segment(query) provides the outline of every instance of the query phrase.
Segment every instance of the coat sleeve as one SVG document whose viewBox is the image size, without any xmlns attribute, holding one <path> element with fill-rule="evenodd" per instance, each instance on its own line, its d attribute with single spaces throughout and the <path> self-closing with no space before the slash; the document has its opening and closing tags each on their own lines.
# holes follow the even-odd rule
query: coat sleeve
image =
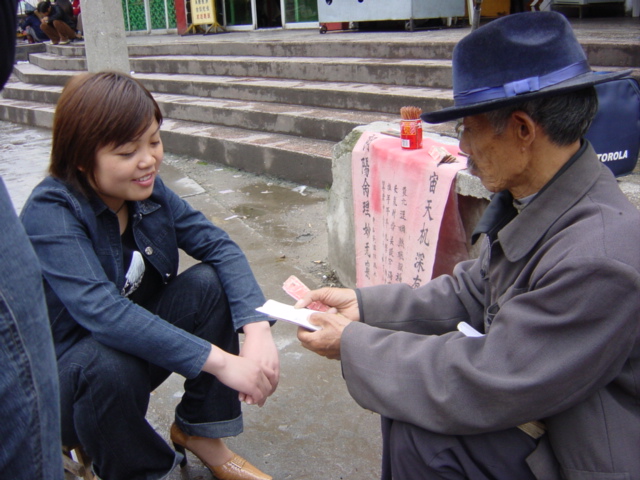
<svg viewBox="0 0 640 480">
<path fill-rule="evenodd" d="M 405 284 L 382 285 L 359 289 L 358 294 L 361 322 L 383 328 L 423 334 L 440 334 L 456 330 L 457 324 L 463 320 L 482 332 L 483 300 L 483 284 L 480 272 L 481 260 L 471 260 L 460 263 L 455 267 L 453 275 L 442 275 L 416 290 Z"/>
<path fill-rule="evenodd" d="M 44 278 L 73 318 L 102 344 L 136 356 L 192 379 L 201 371 L 210 350 L 209 343 L 167 322 L 120 295 L 116 286 L 107 276 L 97 255 L 114 255 L 111 251 L 96 252 L 86 226 L 80 219 L 78 203 L 65 189 L 41 189 L 29 199 L 21 214 L 22 221 L 40 261 Z M 53 324 L 57 319 L 51 318 Z"/>
<path fill-rule="evenodd" d="M 257 312 L 256 308 L 263 305 L 266 300 L 244 253 L 225 231 L 215 225 L 205 217 L 203 213 L 196 210 L 168 188 L 164 187 L 163 195 L 167 200 L 174 219 L 178 246 L 195 259 L 212 265 L 215 269 L 224 288 L 230 306 L 234 327 L 239 331 L 245 324 L 270 320 L 264 314 Z"/>
<path fill-rule="evenodd" d="M 638 314 L 640 310 L 640 279 L 636 269 L 610 258 L 571 257 L 546 266 L 527 291 L 517 292 L 500 307 L 486 336 L 466 337 L 458 332 L 429 335 L 387 329 L 388 323 L 396 324 L 409 318 L 404 312 L 422 312 L 429 319 L 435 311 L 451 309 L 452 317 L 462 310 L 452 301 L 445 302 L 446 308 L 433 302 L 442 298 L 430 290 L 442 288 L 441 282 L 426 285 L 422 291 L 385 296 L 386 288 L 379 287 L 370 308 L 367 303 L 372 296 L 364 295 L 365 323 L 352 323 L 344 331 L 341 346 L 343 373 L 350 393 L 360 405 L 387 417 L 414 424 L 434 432 L 446 434 L 473 434 L 513 427 L 532 420 L 548 417 L 579 403 L 613 380 L 626 362 L 640 333 Z M 449 286 L 443 292 L 451 291 L 454 279 L 445 279 Z M 390 302 L 389 309 L 378 306 L 386 300 Z M 398 287 L 389 287 L 389 293 L 397 293 Z"/>
</svg>

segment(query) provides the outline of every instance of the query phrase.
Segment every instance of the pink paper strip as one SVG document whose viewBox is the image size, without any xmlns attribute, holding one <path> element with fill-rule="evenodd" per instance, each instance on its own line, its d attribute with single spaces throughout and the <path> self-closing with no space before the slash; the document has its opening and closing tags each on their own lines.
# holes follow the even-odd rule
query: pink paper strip
<svg viewBox="0 0 640 480">
<path fill-rule="evenodd" d="M 428 282 L 434 276 L 434 265 L 452 265 L 466 255 L 466 240 L 455 202 L 447 211 L 446 222 L 444 215 L 450 195 L 457 171 L 466 168 L 466 157 L 460 156 L 458 147 L 436 142 L 429 138 L 423 138 L 423 149 L 413 150 L 402 149 L 400 139 L 373 132 L 364 132 L 352 153 L 352 179 L 354 203 L 356 258 L 356 282 L 358 287 L 387 283 L 406 283 L 415 288 Z M 455 162 L 438 164 L 441 158 L 442 148 L 457 158 Z M 443 250 L 452 258 L 436 261 L 437 250 Z M 448 244 L 441 249 L 437 246 L 441 238 L 446 238 Z M 443 223 L 447 231 L 441 232 Z"/>
</svg>

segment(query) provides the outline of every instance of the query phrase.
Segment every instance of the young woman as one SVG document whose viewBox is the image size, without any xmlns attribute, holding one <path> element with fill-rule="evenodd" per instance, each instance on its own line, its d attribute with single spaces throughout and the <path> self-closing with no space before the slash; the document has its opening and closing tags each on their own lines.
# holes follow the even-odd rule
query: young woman
<svg viewBox="0 0 640 480">
<path fill-rule="evenodd" d="M 242 432 L 241 401 L 262 406 L 278 385 L 279 359 L 267 319 L 254 310 L 265 301 L 243 253 L 228 235 L 165 186 L 157 173 L 164 155 L 159 131 L 163 116 L 149 92 L 129 75 L 113 72 L 75 75 L 65 86 L 55 110 L 50 175 L 36 187 L 22 211 L 21 218 L 41 263 L 45 290 L 56 351 L 60 381 L 63 445 L 81 444 L 93 460 L 94 473 L 104 480 L 162 479 L 181 461 L 186 448 L 200 458 L 219 479 L 271 479 L 226 447 L 222 439 Z M 186 376 L 185 392 L 177 408 L 171 434 L 177 455 L 145 420 L 150 393 L 173 372 Z M 201 262 L 178 275 L 178 248 Z M 244 332 L 244 344 L 239 348 L 238 332 Z"/>
</svg>

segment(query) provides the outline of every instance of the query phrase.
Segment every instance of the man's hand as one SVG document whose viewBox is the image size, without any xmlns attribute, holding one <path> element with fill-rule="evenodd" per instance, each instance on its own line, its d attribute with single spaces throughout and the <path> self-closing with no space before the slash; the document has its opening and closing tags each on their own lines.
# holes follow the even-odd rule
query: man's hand
<svg viewBox="0 0 640 480">
<path fill-rule="evenodd" d="M 302 327 L 298 328 L 297 336 L 304 347 L 318 354 L 326 357 L 330 359 L 340 360 L 340 346 L 343 329 L 352 321 L 342 315 L 338 314 L 319 313 L 313 314 L 309 317 L 310 322 L 323 328 L 314 332 L 312 332 Z M 321 298 L 314 298 L 311 300 L 318 300 Z"/>
<path fill-rule="evenodd" d="M 324 304 L 335 309 L 332 313 L 337 312 L 352 321 L 359 321 L 360 317 L 356 294 L 354 290 L 343 288 L 322 288 L 308 293 L 294 305 L 297 309 L 305 307 L 314 301 L 319 301 Z"/>
</svg>

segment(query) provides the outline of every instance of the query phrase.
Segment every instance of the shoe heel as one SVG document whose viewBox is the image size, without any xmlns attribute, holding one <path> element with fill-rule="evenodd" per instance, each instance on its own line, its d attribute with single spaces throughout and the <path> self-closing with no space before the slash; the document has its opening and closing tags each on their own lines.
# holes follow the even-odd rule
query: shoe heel
<svg viewBox="0 0 640 480">
<path fill-rule="evenodd" d="M 186 452 L 184 447 L 175 443 L 173 443 L 174 448 L 175 450 L 183 455 L 183 458 L 180 464 L 180 467 L 183 468 L 187 465 L 187 457 Z"/>
</svg>

